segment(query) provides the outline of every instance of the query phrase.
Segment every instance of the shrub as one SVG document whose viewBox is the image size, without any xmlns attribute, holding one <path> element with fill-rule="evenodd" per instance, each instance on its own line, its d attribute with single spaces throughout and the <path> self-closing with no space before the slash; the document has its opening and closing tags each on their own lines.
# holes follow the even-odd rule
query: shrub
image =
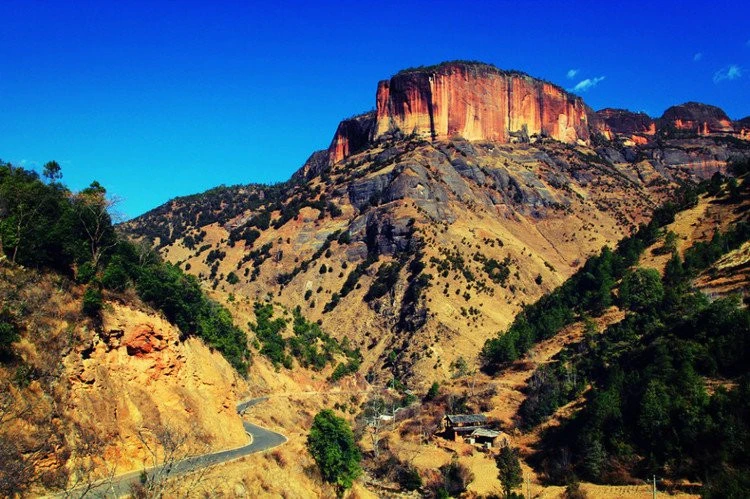
<svg viewBox="0 0 750 499">
<path fill-rule="evenodd" d="M 101 310 L 103 301 L 101 290 L 98 287 L 88 286 L 85 291 L 83 297 L 82 309 L 83 313 L 91 317 L 97 316 Z"/>
<path fill-rule="evenodd" d="M 96 271 L 91 263 L 87 261 L 80 265 L 77 272 L 76 277 L 77 281 L 84 284 L 88 283 L 95 277 Z"/>
<path fill-rule="evenodd" d="M 13 316 L 7 308 L 4 308 L 0 314 L 0 358 L 10 352 L 11 344 L 18 340 L 19 336 L 17 326 Z"/>
<path fill-rule="evenodd" d="M 423 483 L 422 479 L 417 470 L 412 466 L 400 466 L 397 472 L 397 481 L 401 487 L 408 491 L 412 491 L 420 489 L 422 487 Z"/>
<path fill-rule="evenodd" d="M 425 396 L 424 400 L 426 401 L 430 401 L 436 398 L 439 392 L 439 383 L 435 380 L 428 391 Z"/>
<path fill-rule="evenodd" d="M 129 286 L 129 276 L 120 257 L 114 257 L 107 266 L 102 276 L 101 282 L 104 288 L 115 291 L 123 291 Z"/>
<path fill-rule="evenodd" d="M 307 446 L 308 450 L 316 462 L 325 481 L 334 484 L 341 491 L 350 488 L 355 480 L 362 472 L 360 466 L 361 455 L 355 441 L 354 435 L 348 423 L 343 418 L 337 417 L 333 411 L 328 408 L 319 412 L 315 417 L 307 439 Z"/>
<path fill-rule="evenodd" d="M 623 278 L 620 288 L 620 298 L 623 304 L 632 310 L 639 311 L 653 307 L 663 299 L 664 293 L 660 275 L 655 269 L 639 269 L 641 268 L 628 272 Z"/>
<path fill-rule="evenodd" d="M 439 469 L 443 477 L 443 489 L 451 496 L 458 496 L 467 490 L 468 485 L 474 480 L 474 474 L 465 466 L 454 459 L 449 463 L 440 467 Z"/>
</svg>

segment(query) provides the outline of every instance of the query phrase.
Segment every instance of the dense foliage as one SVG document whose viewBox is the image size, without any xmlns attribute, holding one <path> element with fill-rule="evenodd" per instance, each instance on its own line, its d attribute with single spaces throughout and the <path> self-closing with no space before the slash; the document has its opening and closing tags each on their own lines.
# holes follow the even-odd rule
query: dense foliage
<svg viewBox="0 0 750 499">
<path fill-rule="evenodd" d="M 355 441 L 354 435 L 350 426 L 345 419 L 338 417 L 330 408 L 319 412 L 315 417 L 307 439 L 307 448 L 316 462 L 325 481 L 334 484 L 341 490 L 349 489 L 355 480 L 361 473 L 360 463 L 361 455 Z"/>
<path fill-rule="evenodd" d="M 619 290 L 619 305 L 628 312 L 624 320 L 610 326 L 599 336 L 589 322 L 584 340 L 563 350 L 551 364 L 539 368 L 532 377 L 527 398 L 518 412 L 522 427 L 529 429 L 546 420 L 559 406 L 579 396 L 586 386 L 590 386 L 583 409 L 570 421 L 547 431 L 535 459 L 552 481 L 569 482 L 579 477 L 592 481 L 614 483 L 627 481 L 631 475 L 686 478 L 703 482 L 706 497 L 747 497 L 750 490 L 750 403 L 750 312 L 734 297 L 711 300 L 692 287 L 692 279 L 724 255 L 750 239 L 748 224 L 742 220 L 725 232 L 716 232 L 710 241 L 696 243 L 684 252 L 684 262 L 676 252 L 668 264 L 663 279 L 653 270 L 635 268 L 624 273 Z"/>
<path fill-rule="evenodd" d="M 618 280 L 624 276 L 628 268 L 636 263 L 643 250 L 657 239 L 660 228 L 672 222 L 679 208 L 695 204 L 695 190 L 684 190 L 679 204 L 668 203 L 656 210 L 650 223 L 641 226 L 635 234 L 622 240 L 614 252 L 606 246 L 597 257 L 589 258 L 583 267 L 562 285 L 533 304 L 525 306 L 508 329 L 485 343 L 481 355 L 485 370 L 493 372 L 505 363 L 514 361 L 525 353 L 534 343 L 553 336 L 564 326 L 571 323 L 582 313 L 598 315 L 612 304 L 612 290 Z"/>
<path fill-rule="evenodd" d="M 260 353 L 266 356 L 276 366 L 283 366 L 288 369 L 293 368 L 293 359 L 296 359 L 301 366 L 318 371 L 324 369 L 326 365 L 334 363 L 336 354 L 346 356 L 347 362 L 337 364 L 331 377 L 335 381 L 347 374 L 357 371 L 361 362 L 361 354 L 359 349 L 350 348 L 347 340 L 341 343 L 320 328 L 319 324 L 309 322 L 303 317 L 299 306 L 293 310 L 292 331 L 293 335 L 286 338 L 281 334 L 287 329 L 288 321 L 282 317 L 274 318 L 274 308 L 272 304 L 256 302 L 254 308 L 257 322 L 249 324 L 260 343 Z"/>
<path fill-rule="evenodd" d="M 246 371 L 250 357 L 245 333 L 235 326 L 228 310 L 207 298 L 194 278 L 183 273 L 178 267 L 160 262 L 158 256 L 145 247 L 139 247 L 117 235 L 110 216 L 112 202 L 106 197 L 106 189 L 96 182 L 79 193 L 70 192 L 59 180 L 62 176 L 59 166 L 52 161 L 45 166 L 44 174 L 49 183 L 44 183 L 37 173 L 0 162 L 0 259 L 4 257 L 15 263 L 37 268 L 52 270 L 87 285 L 83 295 L 82 310 L 88 315 L 97 317 L 103 305 L 103 290 L 119 292 L 133 286 L 143 300 L 158 309 L 187 336 L 196 335 L 221 352 L 241 374 Z"/>
<path fill-rule="evenodd" d="M 750 313 L 731 297 L 710 302 L 701 294 L 685 288 L 665 294 L 664 300 L 634 312 L 621 322 L 610 327 L 591 348 L 578 346 L 572 356 L 580 376 L 584 377 L 596 388 L 589 392 L 585 407 L 572 421 L 545 437 L 545 448 L 569 448 L 572 453 L 572 468 L 547 467 L 552 479 L 564 480 L 571 473 L 596 481 L 618 481 L 617 469 L 624 467 L 635 473 L 647 473 L 696 479 L 708 484 L 719 476 L 735 476 L 750 465 L 750 374 L 747 369 L 750 358 Z M 712 395 L 707 390 L 706 378 L 717 380 Z"/>
</svg>

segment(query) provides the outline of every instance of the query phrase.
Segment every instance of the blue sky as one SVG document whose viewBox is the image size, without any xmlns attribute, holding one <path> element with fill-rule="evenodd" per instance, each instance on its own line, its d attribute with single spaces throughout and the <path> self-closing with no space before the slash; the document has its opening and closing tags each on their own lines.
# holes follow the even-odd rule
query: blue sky
<svg viewBox="0 0 750 499">
<path fill-rule="evenodd" d="M 199 192 L 217 185 L 286 180 L 314 150 L 327 147 L 340 119 L 374 108 L 376 83 L 403 68 L 454 59 L 479 60 L 546 79 L 578 92 L 592 108 L 621 107 L 660 115 L 668 106 L 694 99 L 720 106 L 734 119 L 750 115 L 750 8 L 747 2 L 627 2 L 569 2 L 342 1 L 254 2 L 2 0 L 0 10 L 0 158 L 33 169 L 54 158 L 62 165 L 65 183 L 78 190 L 96 179 L 122 200 L 118 209 L 127 217 L 136 216 L 176 196 Z"/>
</svg>

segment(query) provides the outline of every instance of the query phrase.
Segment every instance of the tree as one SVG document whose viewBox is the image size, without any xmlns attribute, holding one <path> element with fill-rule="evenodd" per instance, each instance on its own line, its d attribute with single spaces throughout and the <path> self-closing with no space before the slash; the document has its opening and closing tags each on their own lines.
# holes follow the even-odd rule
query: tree
<svg viewBox="0 0 750 499">
<path fill-rule="evenodd" d="M 18 168 L 12 168 L 10 164 L 0 164 L 0 253 L 7 252 L 11 262 L 16 263 L 21 247 L 29 253 L 34 251 L 34 247 L 28 247 L 28 239 L 34 240 L 32 233 L 43 224 L 40 220 L 43 211 L 49 200 L 49 191 L 44 184 L 38 181 L 38 176 L 35 172 L 31 172 Z"/>
<path fill-rule="evenodd" d="M 660 275 L 655 269 L 643 269 L 639 268 L 629 272 L 623 277 L 620 289 L 620 298 L 623 304 L 634 311 L 644 311 L 652 308 L 657 304 L 663 300 L 664 292 Z"/>
<path fill-rule="evenodd" d="M 424 398 L 424 401 L 430 401 L 436 398 L 439 393 L 440 384 L 439 386 L 439 384 L 436 380 L 431 386 Z"/>
<path fill-rule="evenodd" d="M 43 170 L 43 176 L 48 179 L 50 183 L 59 181 L 63 177 L 60 165 L 55 161 L 49 161 L 44 165 Z"/>
<path fill-rule="evenodd" d="M 334 484 L 340 493 L 352 486 L 353 482 L 361 473 L 360 462 L 361 456 L 355 442 L 354 435 L 348 423 L 342 418 L 336 416 L 332 410 L 326 409 L 319 412 L 315 417 L 307 439 L 307 446 L 310 453 L 315 460 L 325 481 Z"/>
<path fill-rule="evenodd" d="M 443 486 L 440 488 L 450 496 L 458 496 L 467 490 L 468 485 L 475 479 L 474 475 L 469 468 L 461 463 L 454 457 L 451 462 L 440 467 L 439 469 L 443 477 Z M 440 493 L 438 490 L 438 497 Z"/>
<path fill-rule="evenodd" d="M 510 498 L 512 489 L 517 488 L 523 484 L 523 478 L 520 463 L 518 456 L 517 449 L 513 449 L 508 445 L 504 445 L 495 459 L 499 472 L 498 476 L 502 484 L 503 490 L 506 498 Z"/>
<path fill-rule="evenodd" d="M 88 239 L 91 255 L 92 266 L 97 269 L 103 254 L 117 244 L 117 240 L 112 223 L 110 211 L 117 201 L 106 198 L 106 189 L 95 180 L 89 187 L 83 190 L 74 197 L 73 204 L 82 227 Z"/>
</svg>

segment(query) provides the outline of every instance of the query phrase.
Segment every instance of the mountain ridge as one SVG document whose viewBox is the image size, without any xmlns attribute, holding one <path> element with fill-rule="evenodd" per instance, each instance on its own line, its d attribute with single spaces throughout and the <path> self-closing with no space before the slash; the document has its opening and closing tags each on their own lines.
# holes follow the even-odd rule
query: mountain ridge
<svg viewBox="0 0 750 499">
<path fill-rule="evenodd" d="M 151 241 L 166 259 L 194 273 L 220 302 L 234 296 L 238 315 L 253 320 L 252 301 L 275 301 L 290 309 L 302 304 L 307 314 L 340 340 L 346 338 L 363 351 L 362 370 L 376 377 L 394 376 L 420 383 L 447 372 L 451 361 L 473 358 L 484 340 L 507 326 L 515 313 L 571 276 L 586 257 L 628 235 L 649 218 L 654 207 L 671 198 L 678 186 L 723 172 L 731 158 L 750 155 L 750 143 L 722 131 L 702 133 L 700 128 L 658 130 L 645 115 L 636 115 L 635 127 L 627 120 L 607 123 L 586 107 L 589 140 L 560 141 L 541 133 L 473 140 L 457 135 L 441 136 L 395 127 L 378 136 L 378 116 L 387 117 L 395 106 L 380 104 L 376 110 L 341 121 L 329 151 L 318 151 L 285 183 L 270 186 L 248 185 L 213 191 L 196 198 L 179 198 L 120 227 L 134 237 Z M 439 70 L 460 80 L 467 93 L 471 75 L 448 64 Z M 401 75 L 432 74 L 430 68 Z M 344 158 L 332 162 L 331 150 Z"/>
</svg>

